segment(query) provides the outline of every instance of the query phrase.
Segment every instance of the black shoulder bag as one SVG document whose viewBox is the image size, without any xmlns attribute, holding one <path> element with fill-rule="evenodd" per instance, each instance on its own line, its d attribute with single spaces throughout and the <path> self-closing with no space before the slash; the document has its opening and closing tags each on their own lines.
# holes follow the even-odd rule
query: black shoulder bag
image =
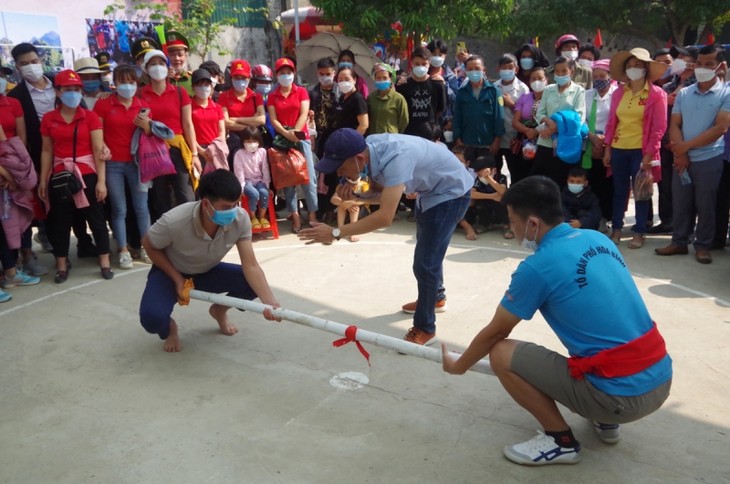
<svg viewBox="0 0 730 484">
<path fill-rule="evenodd" d="M 67 201 L 73 199 L 71 198 L 83 188 L 81 182 L 74 173 L 68 170 L 64 170 L 52 175 L 49 184 L 49 188 L 54 201 Z M 76 122 L 74 130 L 73 141 L 73 162 L 76 163 L 76 153 L 78 122 Z"/>
</svg>

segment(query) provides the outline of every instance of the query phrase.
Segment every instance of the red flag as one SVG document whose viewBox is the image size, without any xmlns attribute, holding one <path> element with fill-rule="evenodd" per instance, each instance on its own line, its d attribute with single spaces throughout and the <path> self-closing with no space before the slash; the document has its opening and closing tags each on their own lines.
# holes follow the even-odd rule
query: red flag
<svg viewBox="0 0 730 484">
<path fill-rule="evenodd" d="M 715 38 L 713 33 L 709 33 L 707 37 L 707 45 L 713 45 L 715 42 Z"/>
<path fill-rule="evenodd" d="M 602 49 L 603 43 L 600 29 L 597 29 L 595 38 L 594 39 L 594 44 L 598 49 Z"/>
</svg>

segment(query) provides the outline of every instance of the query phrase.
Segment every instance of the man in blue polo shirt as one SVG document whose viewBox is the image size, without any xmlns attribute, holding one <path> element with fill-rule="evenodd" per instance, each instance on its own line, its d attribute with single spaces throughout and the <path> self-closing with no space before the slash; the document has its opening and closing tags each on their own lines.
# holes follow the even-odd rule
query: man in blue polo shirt
<svg viewBox="0 0 730 484">
<path fill-rule="evenodd" d="M 410 135 L 388 134 L 371 135 L 366 139 L 354 129 L 342 128 L 331 134 L 325 146 L 325 155 L 315 168 L 322 173 L 335 173 L 354 181 L 366 172 L 374 183 L 382 187 L 379 210 L 356 222 L 335 229 L 323 224 L 315 224 L 313 228 L 302 230 L 299 235 L 300 239 L 326 243 L 354 235 L 363 234 L 391 225 L 403 192 L 417 195 L 416 208 L 417 240 L 414 255 L 413 270 L 418 286 L 418 298 L 415 304 L 413 326 L 405 336 L 405 340 L 422 345 L 434 344 L 436 334 L 435 311 L 441 297 L 440 309 L 444 310 L 443 261 L 449 242 L 458 222 L 464 217 L 470 201 L 470 192 L 474 179 L 453 154 L 443 145 Z"/>
<path fill-rule="evenodd" d="M 546 177 L 532 176 L 515 183 L 501 198 L 508 210 L 511 227 L 521 245 L 536 252 L 520 263 L 492 320 L 474 339 L 459 360 L 452 359 L 443 344 L 443 368 L 449 373 L 462 374 L 488 354 L 492 368 L 511 397 L 535 417 L 544 429 L 533 439 L 503 448 L 505 456 L 514 462 L 525 465 L 574 464 L 580 460 L 580 445 L 557 407 L 556 401 L 593 422 L 600 439 L 608 444 L 619 441 L 619 424 L 637 420 L 657 410 L 668 396 L 672 377 L 671 359 L 620 253 L 609 239 L 597 231 L 575 229 L 563 222 L 559 187 Z M 532 343 L 507 339 L 513 328 L 523 319 L 530 320 L 538 310 L 567 349 L 570 358 Z"/>
<path fill-rule="evenodd" d="M 669 134 L 674 160 L 675 173 L 672 179 L 673 211 L 673 233 L 670 245 L 654 250 L 658 255 L 667 256 L 688 253 L 688 245 L 694 228 L 695 259 L 699 262 L 707 265 L 713 261 L 709 250 L 713 243 L 716 221 L 715 212 L 718 189 L 723 169 L 724 135 L 730 126 L 730 87 L 718 79 L 716 71 L 724 59 L 722 49 L 714 45 L 707 45 L 699 51 L 694 72 L 696 83 L 680 91 L 676 97 L 672 111 Z M 695 213 L 697 218 L 695 229 Z"/>
</svg>

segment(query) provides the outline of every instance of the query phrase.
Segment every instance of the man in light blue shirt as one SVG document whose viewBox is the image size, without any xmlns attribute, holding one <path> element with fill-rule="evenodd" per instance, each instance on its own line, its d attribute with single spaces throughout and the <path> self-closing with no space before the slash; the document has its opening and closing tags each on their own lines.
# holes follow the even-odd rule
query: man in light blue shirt
<svg viewBox="0 0 730 484">
<path fill-rule="evenodd" d="M 669 133 L 674 160 L 675 172 L 672 183 L 673 205 L 673 233 L 670 245 L 654 250 L 658 255 L 667 256 L 688 253 L 688 247 L 693 228 L 695 237 L 694 245 L 696 261 L 707 265 L 712 262 L 710 251 L 715 234 L 716 216 L 715 211 L 719 184 L 723 169 L 724 135 L 730 126 L 730 88 L 718 79 L 716 72 L 723 60 L 723 51 L 718 46 L 708 45 L 699 51 L 695 67 L 696 83 L 680 91 L 676 98 L 672 112 Z M 698 221 L 695 227 L 695 212 Z"/>
<path fill-rule="evenodd" d="M 337 174 L 350 180 L 356 180 L 364 173 L 368 173 L 375 185 L 382 187 L 379 210 L 361 220 L 335 229 L 321 223 L 299 233 L 301 239 L 325 243 L 345 237 L 366 233 L 391 225 L 403 192 L 416 196 L 417 240 L 414 255 L 413 270 L 418 286 L 418 300 L 414 303 L 414 324 L 405 336 L 406 340 L 421 345 L 434 343 L 436 334 L 435 317 L 436 309 L 445 310 L 445 299 L 443 285 L 443 259 L 457 224 L 464 216 L 470 200 L 470 192 L 474 179 L 459 161 L 445 146 L 418 137 L 398 134 L 385 134 L 371 135 L 366 139 L 354 129 L 344 128 L 334 132 L 326 142 L 325 155 L 315 168 L 320 172 Z"/>
</svg>

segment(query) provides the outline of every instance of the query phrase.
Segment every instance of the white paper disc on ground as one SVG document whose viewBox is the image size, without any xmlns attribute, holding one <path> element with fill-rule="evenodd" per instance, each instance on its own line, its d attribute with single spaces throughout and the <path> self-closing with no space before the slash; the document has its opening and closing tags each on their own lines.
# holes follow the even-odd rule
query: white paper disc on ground
<svg viewBox="0 0 730 484">
<path fill-rule="evenodd" d="M 338 389 L 351 390 L 356 390 L 361 388 L 369 383 L 369 378 L 364 374 L 357 372 L 345 372 L 334 376 L 330 380 L 330 385 Z"/>
</svg>

